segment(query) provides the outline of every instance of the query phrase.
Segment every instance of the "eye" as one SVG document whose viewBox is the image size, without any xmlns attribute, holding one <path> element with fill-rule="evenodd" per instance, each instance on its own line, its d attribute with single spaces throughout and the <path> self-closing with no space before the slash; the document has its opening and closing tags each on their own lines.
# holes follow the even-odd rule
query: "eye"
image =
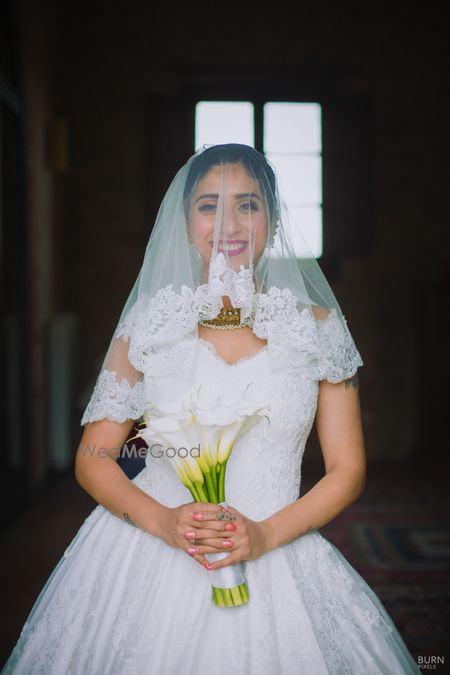
<svg viewBox="0 0 450 675">
<path fill-rule="evenodd" d="M 204 203 L 199 206 L 199 210 L 200 212 L 205 214 L 214 213 L 216 210 L 216 203 Z"/>
<path fill-rule="evenodd" d="M 239 205 L 239 209 L 246 212 L 253 211 L 258 211 L 259 207 L 256 201 L 252 200 L 248 200 L 250 201 L 243 202 Z"/>
</svg>

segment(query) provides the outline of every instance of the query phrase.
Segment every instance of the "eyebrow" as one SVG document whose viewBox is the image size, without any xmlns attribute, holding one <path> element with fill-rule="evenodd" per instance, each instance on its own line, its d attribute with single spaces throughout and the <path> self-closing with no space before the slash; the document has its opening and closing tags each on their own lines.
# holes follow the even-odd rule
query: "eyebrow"
<svg viewBox="0 0 450 675">
<path fill-rule="evenodd" d="M 261 197 L 255 193 L 249 193 L 245 192 L 247 193 L 241 193 L 233 195 L 235 199 L 248 198 L 255 198 L 261 201 Z M 210 193 L 208 194 L 203 194 L 198 197 L 195 201 L 196 204 L 199 200 L 207 198 L 214 199 L 218 199 L 220 194 L 216 193 Z"/>
</svg>

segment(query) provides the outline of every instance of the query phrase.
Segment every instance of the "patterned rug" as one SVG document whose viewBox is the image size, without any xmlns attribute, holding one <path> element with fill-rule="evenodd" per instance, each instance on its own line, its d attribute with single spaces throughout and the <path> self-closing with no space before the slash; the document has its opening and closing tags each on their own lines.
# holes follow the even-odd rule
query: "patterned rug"
<svg viewBox="0 0 450 675">
<path fill-rule="evenodd" d="M 357 503 L 320 530 L 342 553 L 367 582 L 382 601 L 415 658 L 428 656 L 445 657 L 445 664 L 439 663 L 432 669 L 440 675 L 450 671 L 449 633 L 450 629 L 450 511 L 441 504 L 419 506 L 417 502 L 390 503 L 371 504 Z"/>
</svg>

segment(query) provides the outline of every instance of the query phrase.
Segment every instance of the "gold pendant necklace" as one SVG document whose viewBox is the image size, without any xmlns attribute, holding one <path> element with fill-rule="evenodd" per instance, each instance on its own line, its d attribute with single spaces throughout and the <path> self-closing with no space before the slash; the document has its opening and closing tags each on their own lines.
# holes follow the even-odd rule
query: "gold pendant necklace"
<svg viewBox="0 0 450 675">
<path fill-rule="evenodd" d="M 198 323 L 205 327 L 218 330 L 228 330 L 237 329 L 246 326 L 252 326 L 251 316 L 249 317 L 242 322 L 240 318 L 240 308 L 228 308 L 222 307 L 219 313 L 215 318 L 211 319 L 200 320 Z"/>
</svg>

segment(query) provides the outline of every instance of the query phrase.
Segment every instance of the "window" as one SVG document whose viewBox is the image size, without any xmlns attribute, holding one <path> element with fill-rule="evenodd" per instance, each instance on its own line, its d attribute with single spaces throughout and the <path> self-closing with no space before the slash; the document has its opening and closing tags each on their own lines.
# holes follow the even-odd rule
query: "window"
<svg viewBox="0 0 450 675">
<path fill-rule="evenodd" d="M 219 101 L 203 101 L 196 104 L 195 125 L 195 151 L 204 145 L 219 144 L 232 142 L 245 144 L 254 147 L 254 106 L 251 102 Z"/>
<path fill-rule="evenodd" d="M 281 192 L 287 204 L 292 220 L 290 224 L 292 240 L 298 257 L 309 257 L 311 252 L 314 257 L 319 258 L 323 250 L 322 205 L 322 142 L 321 107 L 318 103 L 282 102 L 267 102 L 257 109 L 251 101 L 199 101 L 195 109 L 195 151 L 206 144 L 233 142 L 255 146 L 255 126 L 262 128 L 262 150 L 277 171 Z M 255 118 L 258 110 L 262 116 L 261 125 Z M 276 244 L 272 255 L 277 256 Z M 306 248 L 303 242 L 303 236 L 306 241 Z"/>
</svg>

